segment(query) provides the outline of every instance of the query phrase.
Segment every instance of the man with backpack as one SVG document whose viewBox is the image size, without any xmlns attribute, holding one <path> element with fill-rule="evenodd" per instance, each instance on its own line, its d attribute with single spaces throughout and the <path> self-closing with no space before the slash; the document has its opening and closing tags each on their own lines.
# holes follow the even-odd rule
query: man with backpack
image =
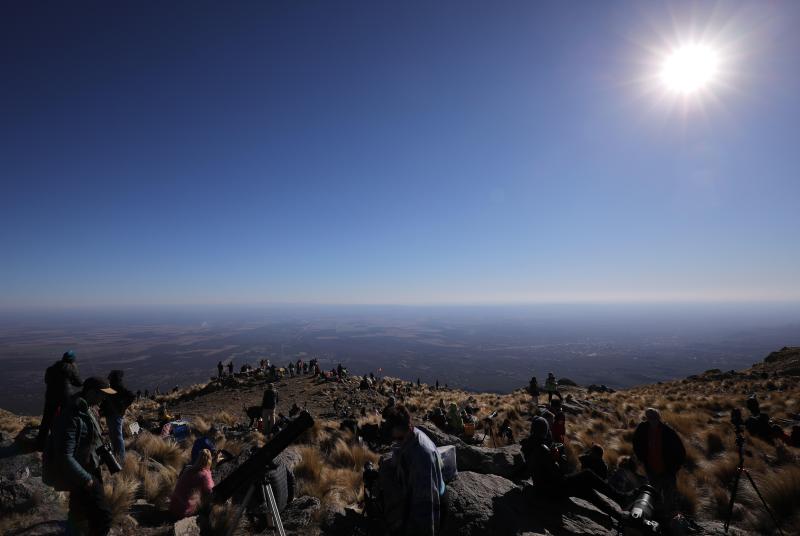
<svg viewBox="0 0 800 536">
<path fill-rule="evenodd" d="M 262 410 L 263 428 L 265 435 L 270 435 L 276 422 L 276 409 L 278 401 L 278 394 L 272 383 L 269 383 L 266 390 L 264 391 L 262 399 Z"/>
<path fill-rule="evenodd" d="M 98 451 L 103 445 L 100 429 L 95 412 L 106 396 L 117 394 L 105 379 L 98 377 L 90 377 L 83 384 L 82 390 L 63 405 L 53 424 L 52 433 L 43 456 L 42 480 L 58 491 L 69 491 L 68 533 L 88 534 L 92 536 L 105 536 L 109 532 L 112 519 L 110 509 L 106 503 L 100 467 L 102 462 Z"/>
<path fill-rule="evenodd" d="M 645 468 L 649 484 L 654 487 L 661 497 L 664 511 L 670 519 L 675 507 L 677 484 L 677 474 L 686 459 L 686 453 L 684 445 L 675 430 L 662 421 L 660 413 L 655 408 L 648 408 L 645 412 L 645 420 L 637 426 L 632 440 L 634 453 Z"/>
<path fill-rule="evenodd" d="M 45 375 L 46 390 L 44 408 L 36 442 L 38 450 L 44 450 L 53 420 L 59 408 L 68 403 L 74 387 L 78 388 L 82 386 L 76 363 L 76 353 L 71 350 L 64 353 L 61 360 L 56 362 L 47 369 Z"/>
<path fill-rule="evenodd" d="M 123 427 L 123 418 L 128 407 L 133 403 L 135 396 L 123 383 L 123 378 L 124 372 L 121 370 L 113 370 L 108 377 L 111 388 L 117 393 L 106 397 L 101 406 L 101 412 L 105 417 L 112 445 L 120 463 L 124 463 L 125 453 L 125 449 Z"/>
</svg>

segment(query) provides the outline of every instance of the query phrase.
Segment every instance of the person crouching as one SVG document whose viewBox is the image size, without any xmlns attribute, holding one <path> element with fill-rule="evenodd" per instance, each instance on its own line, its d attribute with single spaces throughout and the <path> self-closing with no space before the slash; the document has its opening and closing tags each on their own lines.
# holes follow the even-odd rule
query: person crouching
<svg viewBox="0 0 800 536">
<path fill-rule="evenodd" d="M 170 499 L 170 512 L 175 519 L 181 519 L 196 514 L 201 504 L 209 499 L 213 490 L 214 484 L 211 472 L 212 460 L 212 452 L 208 449 L 202 449 L 199 454 L 194 464 L 186 469 L 179 478 Z"/>
</svg>

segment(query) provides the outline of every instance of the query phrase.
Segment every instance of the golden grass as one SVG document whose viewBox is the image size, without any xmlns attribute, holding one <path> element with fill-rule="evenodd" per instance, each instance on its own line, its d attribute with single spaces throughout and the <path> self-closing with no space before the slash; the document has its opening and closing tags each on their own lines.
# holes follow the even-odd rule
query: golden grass
<svg viewBox="0 0 800 536">
<path fill-rule="evenodd" d="M 143 456 L 154 460 L 177 471 L 180 471 L 189 458 L 188 453 L 177 444 L 170 440 L 166 440 L 152 434 L 145 432 L 141 432 L 131 444 L 131 448 L 137 451 Z"/>
<path fill-rule="evenodd" d="M 131 519 L 129 515 L 131 507 L 135 501 L 140 484 L 136 479 L 121 473 L 119 473 L 106 479 L 103 485 L 105 498 L 107 504 L 111 513 L 113 525 L 119 525 L 124 523 L 131 524 Z"/>
</svg>

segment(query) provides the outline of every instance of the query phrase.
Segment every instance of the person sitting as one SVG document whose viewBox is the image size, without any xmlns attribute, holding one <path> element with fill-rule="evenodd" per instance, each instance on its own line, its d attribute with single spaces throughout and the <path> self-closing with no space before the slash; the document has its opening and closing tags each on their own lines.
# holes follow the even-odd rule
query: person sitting
<svg viewBox="0 0 800 536">
<path fill-rule="evenodd" d="M 385 427 L 390 430 L 392 439 L 398 443 L 397 456 L 397 473 L 399 482 L 403 489 L 401 497 L 405 497 L 403 527 L 403 534 L 410 536 L 436 536 L 440 530 L 440 513 L 446 488 L 442 472 L 443 464 L 436 446 L 423 432 L 413 426 L 411 415 L 405 407 L 401 405 L 391 408 L 385 419 Z"/>
<path fill-rule="evenodd" d="M 604 480 L 608 480 L 608 467 L 603 459 L 604 451 L 600 445 L 594 444 L 585 452 L 579 458 L 582 469 L 591 471 Z"/>
<path fill-rule="evenodd" d="M 600 499 L 595 492 L 599 492 L 618 503 L 622 508 L 632 496 L 621 493 L 612 487 L 593 472 L 588 470 L 583 470 L 577 473 L 565 475 L 563 471 L 564 459 L 557 460 L 552 451 L 551 437 L 548 423 L 543 417 L 537 417 L 533 419 L 531 435 L 523 453 L 526 458 L 527 465 L 531 471 L 534 483 L 534 493 L 537 500 L 562 500 L 572 497 L 578 497 L 588 501 L 604 511 L 609 510 L 609 505 Z"/>
<path fill-rule="evenodd" d="M 294 402 L 289 411 L 289 418 L 293 417 L 297 415 L 301 412 L 301 408 L 298 406 L 296 402 Z"/>
<path fill-rule="evenodd" d="M 510 445 L 514 443 L 514 433 L 509 419 L 505 419 L 502 424 L 499 430 L 499 435 L 501 439 L 505 440 L 506 444 Z"/>
<path fill-rule="evenodd" d="M 431 414 L 430 419 L 436 426 L 442 430 L 445 430 L 447 425 L 447 421 L 444 413 L 441 408 L 437 406 L 432 410 Z"/>
<path fill-rule="evenodd" d="M 212 459 L 212 454 L 210 450 L 204 448 L 199 454 L 195 463 L 180 475 L 170 499 L 169 511 L 175 519 L 181 519 L 196 514 L 201 504 L 209 499 L 214 486 L 213 478 L 211 473 Z"/>
<path fill-rule="evenodd" d="M 463 433 L 464 429 L 464 423 L 457 406 L 455 403 L 451 403 L 448 409 L 447 420 L 447 425 L 448 429 L 451 433 L 459 435 Z"/>
<path fill-rule="evenodd" d="M 746 402 L 747 407 L 751 414 L 745 421 L 745 427 L 750 435 L 761 438 L 763 440 L 771 442 L 773 438 L 772 428 L 771 428 L 769 415 L 761 411 L 759 402 L 755 395 L 751 395 Z"/>
</svg>

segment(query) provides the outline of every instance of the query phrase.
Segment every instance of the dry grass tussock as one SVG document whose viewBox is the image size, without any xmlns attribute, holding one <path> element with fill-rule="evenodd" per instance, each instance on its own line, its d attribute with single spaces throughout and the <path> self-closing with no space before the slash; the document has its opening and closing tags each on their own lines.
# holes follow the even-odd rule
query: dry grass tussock
<svg viewBox="0 0 800 536">
<path fill-rule="evenodd" d="M 38 426 L 40 421 L 38 417 L 18 416 L 0 408 L 0 432 L 5 432 L 13 436 L 15 436 L 27 426 Z"/>
<path fill-rule="evenodd" d="M 123 473 L 122 472 L 105 479 L 104 485 L 104 492 L 105 498 L 112 515 L 112 521 L 113 525 L 129 524 L 136 524 L 129 516 L 130 510 L 136 499 L 140 484 L 138 480 Z"/>
<path fill-rule="evenodd" d="M 165 466 L 167 466 L 177 471 L 181 470 L 184 464 L 188 462 L 188 452 L 174 442 L 146 432 L 141 432 L 131 444 L 131 448 L 140 453 L 143 457 L 152 459 Z"/>
</svg>

